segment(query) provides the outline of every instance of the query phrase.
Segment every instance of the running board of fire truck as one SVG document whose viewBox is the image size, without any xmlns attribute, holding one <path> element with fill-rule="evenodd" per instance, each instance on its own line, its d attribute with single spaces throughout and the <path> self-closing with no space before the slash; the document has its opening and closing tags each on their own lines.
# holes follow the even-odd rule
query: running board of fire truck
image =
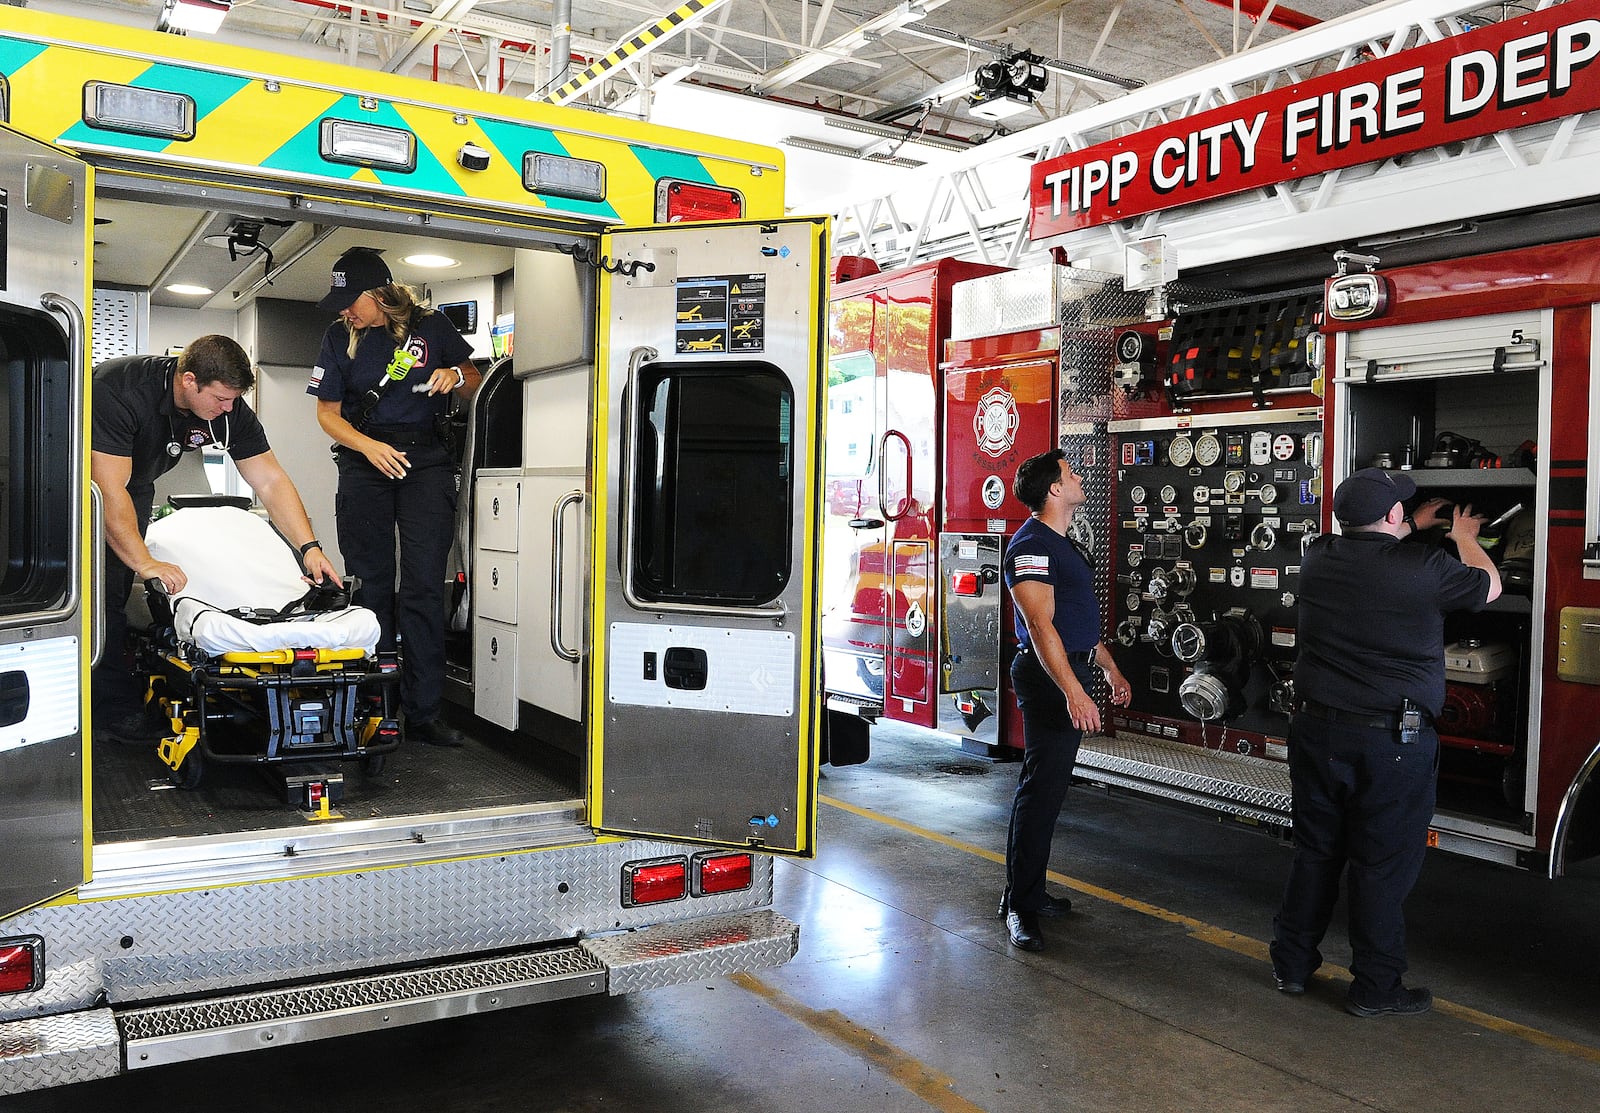
<svg viewBox="0 0 1600 1113">
<path fill-rule="evenodd" d="M 1195 805 L 1249 822 L 1261 823 L 1286 830 L 1290 827 L 1291 787 L 1286 763 L 1120 732 L 1114 736 L 1088 736 L 1081 742 L 1075 774 L 1085 780 Z"/>
<path fill-rule="evenodd" d="M 587 995 L 619 995 L 645 989 L 706 980 L 729 972 L 780 966 L 798 951 L 798 925 L 768 909 L 670 923 L 490 958 L 461 961 L 351 978 L 150 1006 L 104 1008 L 0 1024 L 0 1094 L 44 1085 L 81 1081 L 120 1074 L 124 1043 L 128 1070 L 254 1049 L 288 1045 L 326 1038 Z"/>
</svg>

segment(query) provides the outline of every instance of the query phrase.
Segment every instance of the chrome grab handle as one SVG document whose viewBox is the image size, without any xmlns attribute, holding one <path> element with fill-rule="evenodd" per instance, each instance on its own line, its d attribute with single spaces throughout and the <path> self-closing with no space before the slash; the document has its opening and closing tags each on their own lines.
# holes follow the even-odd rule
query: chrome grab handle
<svg viewBox="0 0 1600 1113">
<path fill-rule="evenodd" d="M 890 521 L 898 521 L 905 517 L 911 507 L 912 465 L 912 447 L 908 437 L 902 431 L 890 429 L 885 431 L 881 439 L 881 446 L 879 460 L 879 508 L 885 518 Z M 887 445 L 891 436 L 901 441 L 905 449 L 905 494 L 898 512 L 891 512 L 887 504 Z"/>
<path fill-rule="evenodd" d="M 618 500 L 621 528 L 619 561 L 622 593 L 629 606 L 640 611 L 698 614 L 783 620 L 787 615 L 787 608 L 781 600 L 762 607 L 719 606 L 651 601 L 640 598 L 634 591 L 635 518 L 634 497 L 637 482 L 638 462 L 637 437 L 639 424 L 638 371 L 646 363 L 658 358 L 658 350 L 641 345 L 630 352 L 621 393 L 623 420 L 620 449 L 622 456 L 619 499 Z"/>
<path fill-rule="evenodd" d="M 89 487 L 91 514 L 90 558 L 91 564 L 91 585 L 90 668 L 96 668 L 104 651 L 107 632 L 105 603 L 100 587 L 104 582 L 104 525 L 103 496 L 97 484 L 91 481 Z"/>
<path fill-rule="evenodd" d="M 550 606 L 551 610 L 550 639 L 552 649 L 556 655 L 574 664 L 581 660 L 583 649 L 574 650 L 568 649 L 562 639 L 561 633 L 565 538 L 563 523 L 564 512 L 570 506 L 581 504 L 585 496 L 583 490 L 571 490 L 555 501 L 552 518 L 551 572 Z"/>
</svg>

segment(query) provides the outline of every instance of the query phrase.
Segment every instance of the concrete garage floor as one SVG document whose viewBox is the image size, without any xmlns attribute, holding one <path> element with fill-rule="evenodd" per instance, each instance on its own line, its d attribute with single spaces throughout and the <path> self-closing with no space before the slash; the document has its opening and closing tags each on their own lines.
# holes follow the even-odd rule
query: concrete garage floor
<svg viewBox="0 0 1600 1113">
<path fill-rule="evenodd" d="M 1016 766 L 987 766 L 919 732 L 880 726 L 869 766 L 827 771 L 822 783 L 821 852 L 815 861 L 779 863 L 778 907 L 802 924 L 801 954 L 785 968 L 615 1000 L 584 1000 L 137 1074 L 1 1102 L 6 1111 L 113 1109 L 126 1113 L 227 1109 L 235 1113 L 315 1107 L 404 1111 L 849 1111 L 1226 1110 L 1392 1110 L 1407 1113 L 1592 1109 L 1600 1079 L 1600 862 L 1559 883 L 1445 855 L 1432 855 L 1410 907 L 1413 982 L 1431 986 L 1439 1002 L 1427 1017 L 1358 1020 L 1342 1012 L 1344 980 L 1320 977 L 1300 1000 L 1274 993 L 1265 946 L 1289 851 L 1261 835 L 1176 810 L 1075 786 L 1058 833 L 1054 866 L 1077 907 L 1067 920 L 1045 920 L 1048 948 L 1038 955 L 1011 950 L 994 909 L 1003 874 L 1003 833 Z M 1325 949 L 1331 964 L 1349 961 L 1341 933 Z"/>
</svg>

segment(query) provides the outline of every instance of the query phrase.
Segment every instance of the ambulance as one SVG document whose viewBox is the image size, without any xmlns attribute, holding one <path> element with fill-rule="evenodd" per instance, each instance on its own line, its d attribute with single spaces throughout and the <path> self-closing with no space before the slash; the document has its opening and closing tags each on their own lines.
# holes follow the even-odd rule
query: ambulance
<svg viewBox="0 0 1600 1113">
<path fill-rule="evenodd" d="M 360 70 L 8 8 L 0 16 L 0 438 L 0 550 L 0 843 L 0 1095 L 171 1063 L 587 994 L 618 994 L 784 963 L 797 951 L 798 928 L 773 910 L 773 855 L 810 856 L 815 834 L 819 651 L 814 621 L 827 221 L 784 216 L 782 157 L 767 148 Z M 335 258 L 353 246 L 376 250 L 472 342 L 486 380 L 465 414 L 446 695 L 470 745 L 450 752 L 413 745 L 288 786 L 247 765 L 212 769 L 186 787 L 152 748 L 96 739 L 87 683 L 111 601 L 96 596 L 104 530 L 87 469 L 92 365 L 113 355 L 168 351 L 205 332 L 236 336 L 259 369 L 251 399 L 336 565 L 332 461 L 304 388 L 329 316 L 315 309 Z M 224 455 L 198 454 L 166 488 L 241 494 Z"/>
</svg>

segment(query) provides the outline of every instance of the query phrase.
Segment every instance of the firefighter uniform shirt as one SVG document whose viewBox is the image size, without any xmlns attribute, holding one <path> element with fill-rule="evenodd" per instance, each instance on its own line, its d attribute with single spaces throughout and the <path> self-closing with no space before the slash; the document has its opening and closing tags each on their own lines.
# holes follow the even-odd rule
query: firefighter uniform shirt
<svg viewBox="0 0 1600 1113">
<path fill-rule="evenodd" d="M 1374 530 L 1316 537 L 1308 548 L 1301 567 L 1298 630 L 1299 653 L 1294 675 L 1297 696 L 1331 707 L 1378 716 L 1398 713 L 1403 699 L 1410 698 L 1436 718 L 1442 710 L 1445 694 L 1443 624 L 1446 613 L 1461 610 L 1476 611 L 1486 604 L 1490 583 L 1486 571 L 1464 565 L 1440 548 L 1425 543 L 1405 542 Z"/>
<path fill-rule="evenodd" d="M 234 461 L 246 460 L 271 450 L 260 421 L 243 398 L 237 399 L 229 412 L 208 422 L 178 408 L 173 399 L 173 377 L 176 372 L 177 356 L 137 355 L 108 359 L 97 366 L 93 376 L 92 451 L 131 458 L 131 472 L 126 489 L 135 494 L 152 492 L 155 480 L 175 466 L 184 453 L 212 445 L 225 450 Z"/>
<path fill-rule="evenodd" d="M 429 428 L 436 417 L 448 411 L 452 399 L 449 392 L 433 395 L 414 391 L 440 367 L 455 367 L 471 359 L 471 347 L 445 316 L 434 311 L 418 317 L 411 332 L 400 345 L 381 326 L 363 330 L 354 358 L 347 355 L 349 332 L 342 320 L 332 323 L 325 334 L 306 392 L 322 400 L 342 400 L 341 415 L 353 425 L 362 426 L 363 397 L 386 378 L 390 379 L 365 423 L 375 426 L 397 428 Z"/>
<path fill-rule="evenodd" d="M 1004 563 L 1004 581 L 1009 590 L 1021 582 L 1039 582 L 1053 586 L 1055 593 L 1053 624 L 1067 653 L 1081 653 L 1094 649 L 1100 639 L 1101 617 L 1094 590 L 1092 565 L 1084 552 L 1069 538 L 1059 534 L 1036 518 L 1030 517 L 1013 536 L 1007 548 Z M 1030 648 L 1027 627 L 1020 621 L 1016 624 L 1019 647 Z"/>
</svg>

